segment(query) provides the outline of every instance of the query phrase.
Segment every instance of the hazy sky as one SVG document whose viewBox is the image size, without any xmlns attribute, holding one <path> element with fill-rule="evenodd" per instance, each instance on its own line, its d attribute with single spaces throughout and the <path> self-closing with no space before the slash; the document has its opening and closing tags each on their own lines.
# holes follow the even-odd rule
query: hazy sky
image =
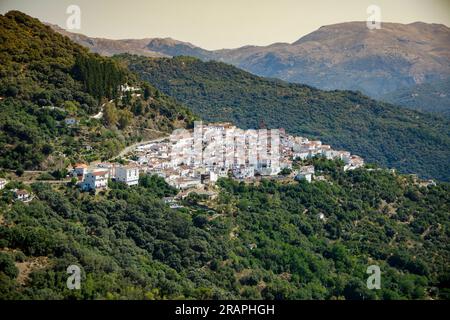
<svg viewBox="0 0 450 320">
<path fill-rule="evenodd" d="M 187 41 L 207 49 L 231 48 L 247 45 L 265 45 L 276 42 L 292 42 L 324 25 L 348 21 L 365 21 L 369 15 L 365 11 L 370 4 L 378 5 L 381 9 L 382 21 L 406 23 L 421 21 L 432 23 L 440 23 L 450 26 L 450 0 L 264 0 L 93 0 L 0 0 L 0 10 L 2 14 L 13 9 L 19 10 L 45 21 L 65 27 L 67 18 L 66 10 L 68 6 L 74 4 L 81 8 L 81 29 L 76 31 L 91 36 L 115 39 L 157 37 L 171 37 L 178 40 Z"/>
</svg>

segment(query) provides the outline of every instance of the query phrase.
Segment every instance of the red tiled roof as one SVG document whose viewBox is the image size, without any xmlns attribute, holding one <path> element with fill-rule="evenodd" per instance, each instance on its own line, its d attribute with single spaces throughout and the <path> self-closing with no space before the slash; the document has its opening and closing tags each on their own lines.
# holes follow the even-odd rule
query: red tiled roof
<svg viewBox="0 0 450 320">
<path fill-rule="evenodd" d="M 107 172 L 109 171 L 96 171 L 91 173 L 93 174 L 91 175 L 98 176 L 103 176 L 109 173 Z"/>
</svg>

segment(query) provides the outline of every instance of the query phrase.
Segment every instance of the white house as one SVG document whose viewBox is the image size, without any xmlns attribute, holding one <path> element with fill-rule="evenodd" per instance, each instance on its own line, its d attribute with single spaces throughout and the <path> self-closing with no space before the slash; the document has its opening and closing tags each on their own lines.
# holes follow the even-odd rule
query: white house
<svg viewBox="0 0 450 320">
<path fill-rule="evenodd" d="M 304 160 L 311 157 L 311 155 L 310 151 L 302 151 L 300 152 L 295 152 L 293 155 L 293 159 L 297 159 L 298 158 L 302 160 Z"/>
<path fill-rule="evenodd" d="M 331 160 L 339 157 L 340 155 L 339 151 L 333 150 L 323 150 L 322 153 L 322 155 L 326 157 L 327 159 Z"/>
<path fill-rule="evenodd" d="M 129 86 L 127 83 L 125 85 L 121 85 L 120 88 L 122 92 L 132 91 L 130 92 L 132 92 L 140 90 L 138 87 Z"/>
<path fill-rule="evenodd" d="M 213 183 L 217 182 L 218 178 L 218 174 L 213 171 L 211 171 L 209 172 L 210 176 L 210 182 Z"/>
<path fill-rule="evenodd" d="M 78 124 L 78 120 L 74 118 L 66 118 L 65 120 L 65 124 L 69 126 Z"/>
<path fill-rule="evenodd" d="M 117 166 L 115 163 L 105 162 L 103 163 L 99 163 L 98 162 L 97 167 L 103 169 L 108 170 L 109 178 L 111 178 L 111 179 L 116 177 L 116 172 Z"/>
<path fill-rule="evenodd" d="M 339 154 L 340 152 L 339 158 L 345 162 L 346 163 L 348 163 L 350 161 L 351 157 L 351 153 L 347 151 L 340 151 Z"/>
<path fill-rule="evenodd" d="M 295 177 L 296 180 L 306 180 L 307 182 L 311 182 L 312 180 L 312 176 L 314 175 L 315 171 L 315 170 L 314 166 L 310 165 L 308 166 L 302 166 Z"/>
<path fill-rule="evenodd" d="M 360 157 L 356 155 L 353 155 L 349 157 L 347 161 L 345 161 L 344 170 L 345 171 L 349 170 L 353 170 L 363 166 L 364 164 L 364 160 Z"/>
<path fill-rule="evenodd" d="M 14 192 L 14 196 L 16 200 L 24 202 L 27 202 L 32 200 L 30 193 L 28 191 L 21 189 L 17 190 L 17 188 Z"/>
<path fill-rule="evenodd" d="M 201 186 L 201 180 L 192 178 L 179 177 L 169 181 L 168 183 L 174 187 L 178 189 L 183 189 L 196 188 Z"/>
<path fill-rule="evenodd" d="M 0 190 L 4 189 L 5 185 L 6 187 L 7 181 L 8 180 L 2 179 L 0 178 Z"/>
<path fill-rule="evenodd" d="M 136 166 L 122 166 L 116 168 L 116 178 L 115 176 L 116 181 L 122 182 L 128 185 L 129 186 L 138 185 L 139 177 L 139 168 Z"/>
<path fill-rule="evenodd" d="M 309 173 L 313 174 L 315 173 L 315 169 L 313 165 L 308 165 L 306 166 L 302 166 L 299 171 L 305 173 Z"/>
<path fill-rule="evenodd" d="M 140 165 L 148 164 L 148 160 L 149 160 L 147 156 L 146 155 L 142 155 L 138 157 L 137 163 Z"/>
<path fill-rule="evenodd" d="M 263 176 L 277 175 L 281 170 L 280 169 L 279 163 L 274 163 L 269 159 L 263 159 L 258 161 L 257 166 L 255 169 L 256 172 Z"/>
<path fill-rule="evenodd" d="M 307 182 L 311 182 L 312 180 L 312 174 L 307 172 L 300 172 L 295 176 L 295 180 L 299 180 L 298 181 L 302 180 L 306 180 Z"/>
<path fill-rule="evenodd" d="M 179 172 L 180 176 L 187 177 L 190 175 L 191 171 L 190 167 L 186 165 L 181 165 L 179 168 Z"/>
<path fill-rule="evenodd" d="M 83 190 L 92 190 L 103 189 L 107 188 L 107 185 L 109 176 L 109 172 L 106 170 L 98 170 L 100 171 L 89 172 L 86 174 L 82 185 Z"/>
<path fill-rule="evenodd" d="M 218 181 L 218 176 L 214 171 L 210 171 L 205 173 L 204 173 L 200 175 L 202 185 L 203 184 L 212 184 Z"/>
</svg>

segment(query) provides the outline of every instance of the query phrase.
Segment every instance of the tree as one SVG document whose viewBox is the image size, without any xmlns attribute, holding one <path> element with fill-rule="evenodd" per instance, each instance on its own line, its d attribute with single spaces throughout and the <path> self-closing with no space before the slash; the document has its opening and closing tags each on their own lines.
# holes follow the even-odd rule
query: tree
<svg viewBox="0 0 450 320">
<path fill-rule="evenodd" d="M 17 96 L 19 92 L 18 88 L 12 85 L 8 86 L 5 92 L 6 96 L 12 97 L 16 97 Z"/>
<path fill-rule="evenodd" d="M 280 172 L 279 174 L 285 176 L 286 176 L 292 173 L 292 170 L 288 168 L 283 168 Z"/>
<path fill-rule="evenodd" d="M 135 103 L 134 104 L 132 110 L 134 115 L 137 116 L 141 115 L 143 111 L 143 106 L 141 101 L 140 100 Z"/>
<path fill-rule="evenodd" d="M 75 115 L 78 108 L 76 104 L 72 101 L 65 101 L 64 104 L 64 108 L 69 114 L 74 115 Z"/>
<path fill-rule="evenodd" d="M 194 225 L 199 228 L 203 228 L 208 222 L 207 216 L 205 215 L 198 215 L 194 217 L 193 220 Z"/>
<path fill-rule="evenodd" d="M 20 177 L 25 173 L 23 172 L 25 172 L 23 168 L 19 167 L 15 172 L 16 175 Z"/>
<path fill-rule="evenodd" d="M 43 145 L 42 149 L 42 153 L 46 155 L 48 155 L 52 153 L 53 151 L 54 150 L 52 145 L 48 143 L 47 143 Z"/>
<path fill-rule="evenodd" d="M 145 100 L 148 100 L 150 98 L 151 94 L 151 88 L 146 82 L 143 86 L 143 96 Z"/>
<path fill-rule="evenodd" d="M 120 110 L 119 112 L 118 121 L 118 125 L 119 129 L 125 129 L 129 124 L 131 120 L 133 115 L 130 111 L 125 109 L 126 110 Z"/>
<path fill-rule="evenodd" d="M 2 272 L 11 278 L 16 278 L 18 274 L 18 270 L 15 265 L 14 261 L 10 255 L 2 252 L 0 252 L 0 272 Z"/>
<path fill-rule="evenodd" d="M 106 125 L 111 126 L 116 125 L 119 117 L 118 116 L 118 112 L 115 106 L 112 104 L 107 103 L 104 108 L 104 118 Z"/>
</svg>

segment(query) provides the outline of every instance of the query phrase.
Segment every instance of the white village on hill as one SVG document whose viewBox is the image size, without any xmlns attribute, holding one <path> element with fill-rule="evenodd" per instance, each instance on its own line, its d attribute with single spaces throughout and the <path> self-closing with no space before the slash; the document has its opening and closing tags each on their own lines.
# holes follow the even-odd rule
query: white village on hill
<svg viewBox="0 0 450 320">
<path fill-rule="evenodd" d="M 345 170 L 352 170 L 363 166 L 365 162 L 362 158 L 347 151 L 333 150 L 330 145 L 325 145 L 320 141 L 289 135 L 282 129 L 275 129 L 243 130 L 229 123 L 212 123 L 204 126 L 201 122 L 196 122 L 193 130 L 177 129 L 166 139 L 159 139 L 155 141 L 139 145 L 127 155 L 127 165 L 109 162 L 92 165 L 80 164 L 75 165 L 72 172 L 73 176 L 77 177 L 80 187 L 84 190 L 99 190 L 107 188 L 109 179 L 122 182 L 130 186 L 137 185 L 140 174 L 157 175 L 165 179 L 168 184 L 187 194 L 191 190 L 202 190 L 207 193 L 207 187 L 213 185 L 221 177 L 230 177 L 244 181 L 250 181 L 264 177 L 276 179 L 282 171 L 288 169 L 292 178 L 309 182 L 323 179 L 322 175 L 315 177 L 315 169 L 313 165 L 304 166 L 292 171 L 293 160 L 303 160 L 314 157 L 320 156 L 330 159 L 339 159 L 343 161 Z"/>
</svg>

